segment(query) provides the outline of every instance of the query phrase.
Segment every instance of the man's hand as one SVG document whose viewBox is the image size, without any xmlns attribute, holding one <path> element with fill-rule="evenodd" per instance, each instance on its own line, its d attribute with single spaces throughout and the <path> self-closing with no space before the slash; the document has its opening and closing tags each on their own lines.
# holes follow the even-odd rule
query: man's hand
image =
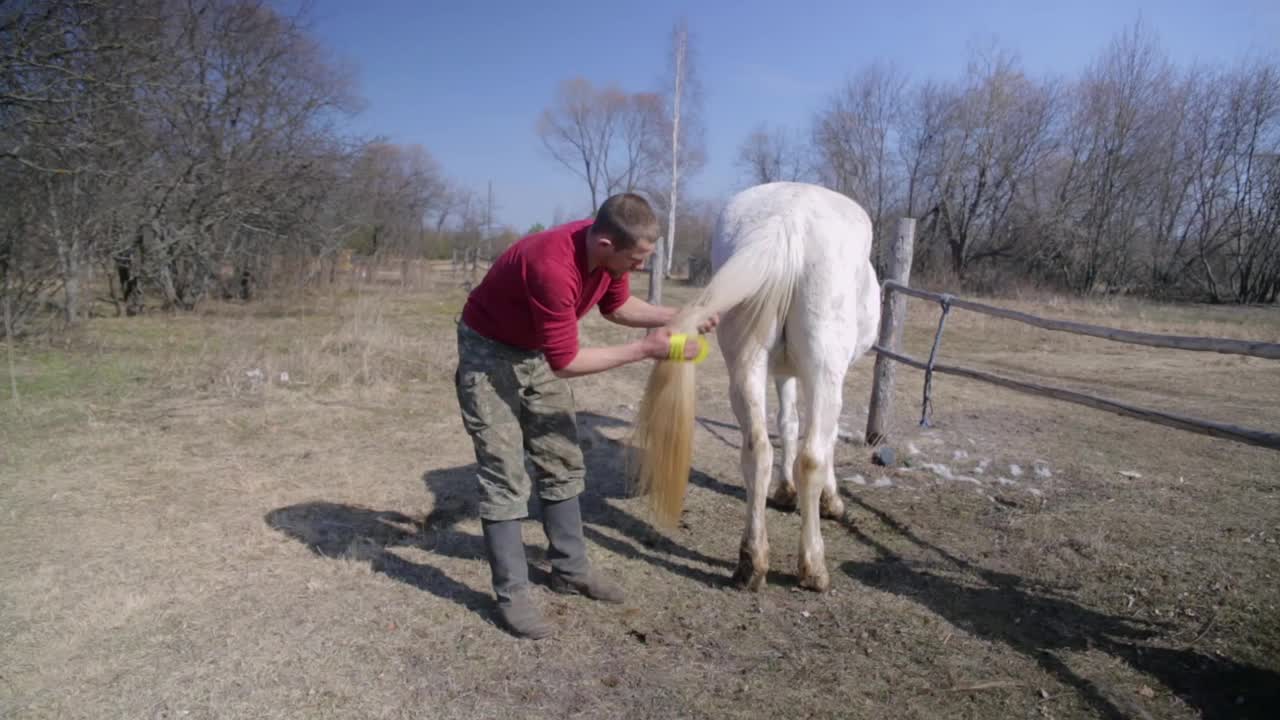
<svg viewBox="0 0 1280 720">
<path fill-rule="evenodd" d="M 719 319 L 719 313 L 713 313 L 712 315 L 699 324 L 697 329 L 700 334 L 707 334 L 718 325 Z"/>
<path fill-rule="evenodd" d="M 660 360 L 667 359 L 670 349 L 671 338 L 674 333 L 669 327 L 656 328 L 641 341 L 647 358 Z M 696 339 L 690 342 L 686 342 L 684 349 L 684 356 L 686 360 L 693 360 L 699 354 L 700 346 Z"/>
</svg>

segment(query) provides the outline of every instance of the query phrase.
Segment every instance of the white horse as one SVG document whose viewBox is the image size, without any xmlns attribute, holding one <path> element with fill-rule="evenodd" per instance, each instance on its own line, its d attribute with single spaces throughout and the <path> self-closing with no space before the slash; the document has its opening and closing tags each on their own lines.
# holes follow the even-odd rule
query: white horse
<svg viewBox="0 0 1280 720">
<path fill-rule="evenodd" d="M 834 476 L 834 454 L 846 371 L 874 344 L 880 321 L 880 285 L 870 258 L 873 225 L 865 211 L 849 198 L 819 186 L 799 183 L 770 183 L 749 188 L 730 199 L 718 218 L 712 243 L 713 278 L 695 301 L 682 310 L 674 325 L 691 334 L 699 321 L 714 312 L 722 314 L 716 335 L 730 375 L 730 401 L 742 433 L 740 463 L 747 494 L 747 515 L 734 582 L 751 590 L 760 589 L 770 564 L 765 518 L 766 498 L 772 477 L 773 449 L 767 433 L 766 399 L 769 376 L 773 376 L 780 399 L 777 420 L 782 442 L 781 476 L 773 499 L 783 506 L 799 505 L 802 529 L 798 574 L 800 586 L 822 592 L 830 587 L 818 517 L 839 517 L 844 513 Z M 682 501 L 688 473 L 692 426 L 693 364 L 663 361 L 655 366 L 632 440 L 641 455 L 639 487 L 657 499 L 675 497 Z M 671 520 L 671 502 L 654 504 Z M 797 401 L 803 412 L 803 440 Z"/>
</svg>

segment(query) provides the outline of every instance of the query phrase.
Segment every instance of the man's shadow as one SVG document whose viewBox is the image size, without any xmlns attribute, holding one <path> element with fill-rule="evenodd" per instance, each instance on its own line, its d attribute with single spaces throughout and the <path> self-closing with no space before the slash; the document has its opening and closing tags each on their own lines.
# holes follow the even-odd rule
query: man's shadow
<svg viewBox="0 0 1280 720">
<path fill-rule="evenodd" d="M 492 595 L 487 586 L 481 591 L 455 579 L 431 564 L 407 560 L 394 551 L 398 548 L 412 548 L 434 555 L 486 563 L 482 537 L 461 530 L 458 524 L 479 518 L 475 486 L 475 464 L 426 471 L 421 479 L 432 506 L 425 515 L 326 502 L 309 502 L 273 510 L 263 518 L 268 526 L 305 545 L 318 556 L 368 562 L 373 570 L 462 606 L 492 620 Z M 632 497 L 626 481 L 623 437 L 628 423 L 616 418 L 590 413 L 578 413 L 579 439 L 587 471 L 586 488 L 580 498 L 585 538 L 604 550 L 631 559 L 637 559 L 710 588 L 728 584 L 733 565 L 688 547 L 610 501 Z M 526 543 L 531 582 L 546 585 L 549 577 L 545 567 L 545 547 Z M 535 492 L 526 523 L 541 523 L 541 507 Z M 695 481 L 714 488 L 717 482 L 696 471 Z M 717 573 L 697 565 L 721 568 Z"/>
<path fill-rule="evenodd" d="M 265 521 L 268 526 L 305 545 L 319 557 L 368 562 L 373 570 L 484 615 L 489 602 L 488 596 L 452 578 L 435 566 L 409 561 L 392 551 L 397 548 L 416 548 L 430 552 L 438 552 L 448 547 L 447 555 L 470 557 L 484 553 L 478 537 L 467 543 L 468 536 L 452 537 L 442 544 L 428 531 L 422 521 L 396 511 L 383 511 L 328 502 L 309 502 L 276 509 L 266 514 Z"/>
<path fill-rule="evenodd" d="M 855 504 L 912 543 L 940 555 L 956 568 L 956 573 L 937 572 L 909 562 L 856 527 L 847 525 L 849 532 L 876 551 L 878 558 L 869 562 L 845 562 L 841 567 L 848 575 L 863 584 L 913 600 L 974 635 L 1002 643 L 1037 662 L 1040 667 L 1074 689 L 1104 718 L 1123 718 L 1142 713 L 1125 700 L 1072 670 L 1057 654 L 1061 651 L 1100 650 L 1153 677 L 1200 712 L 1206 720 L 1221 718 L 1272 717 L 1280 705 L 1280 673 L 1187 649 L 1174 649 L 1158 645 L 1160 631 L 1169 625 L 1110 615 L 1084 607 L 1048 588 L 1032 587 L 1021 577 L 979 568 L 921 539 L 887 513 L 853 497 Z"/>
</svg>

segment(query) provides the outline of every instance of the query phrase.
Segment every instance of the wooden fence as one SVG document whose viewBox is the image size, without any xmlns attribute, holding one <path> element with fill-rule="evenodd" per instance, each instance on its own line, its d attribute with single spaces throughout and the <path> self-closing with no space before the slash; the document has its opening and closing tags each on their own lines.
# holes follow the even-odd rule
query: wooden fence
<svg viewBox="0 0 1280 720">
<path fill-rule="evenodd" d="M 1042 329 L 1095 337 L 1117 342 L 1192 351 L 1225 353 L 1280 360 L 1280 344 L 1219 338 L 1179 336 L 1135 332 L 1060 320 L 1053 320 L 946 295 L 910 288 L 909 281 L 915 223 L 913 219 L 903 218 L 889 250 L 888 277 L 882 284 L 882 319 L 875 351 L 877 355 L 866 433 L 867 443 L 875 445 L 885 441 L 890 414 L 895 362 L 926 371 L 921 423 L 926 422 L 933 373 L 962 376 L 1025 393 L 1074 403 L 1166 426 L 1273 449 L 1280 450 L 1280 433 L 1245 428 L 1127 404 L 1075 391 L 1008 378 L 982 371 L 935 363 L 947 315 L 953 307 L 1028 324 Z M 943 310 L 929 359 L 921 360 L 901 353 L 901 337 L 905 318 L 906 296 L 937 301 Z"/>
</svg>

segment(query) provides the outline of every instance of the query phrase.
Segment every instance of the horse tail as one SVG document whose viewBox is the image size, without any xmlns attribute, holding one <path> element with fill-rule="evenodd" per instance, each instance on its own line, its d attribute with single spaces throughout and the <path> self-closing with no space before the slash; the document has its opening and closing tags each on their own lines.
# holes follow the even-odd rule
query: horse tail
<svg viewBox="0 0 1280 720">
<path fill-rule="evenodd" d="M 765 350 L 783 326 L 803 263 L 803 249 L 800 236 L 783 218 L 773 215 L 754 227 L 743 228 L 728 207 L 716 224 L 716 246 L 728 248 L 729 255 L 697 297 L 679 312 L 671 324 L 675 331 L 694 335 L 699 324 L 708 317 L 733 311 L 733 332 L 746 345 Z M 692 362 L 659 361 L 653 365 L 632 431 L 628 472 L 634 493 L 647 496 L 649 507 L 658 526 L 675 527 L 682 511 L 690 471 L 694 431 L 696 367 Z M 748 346 L 736 355 L 739 363 L 749 362 L 755 354 Z"/>
</svg>

